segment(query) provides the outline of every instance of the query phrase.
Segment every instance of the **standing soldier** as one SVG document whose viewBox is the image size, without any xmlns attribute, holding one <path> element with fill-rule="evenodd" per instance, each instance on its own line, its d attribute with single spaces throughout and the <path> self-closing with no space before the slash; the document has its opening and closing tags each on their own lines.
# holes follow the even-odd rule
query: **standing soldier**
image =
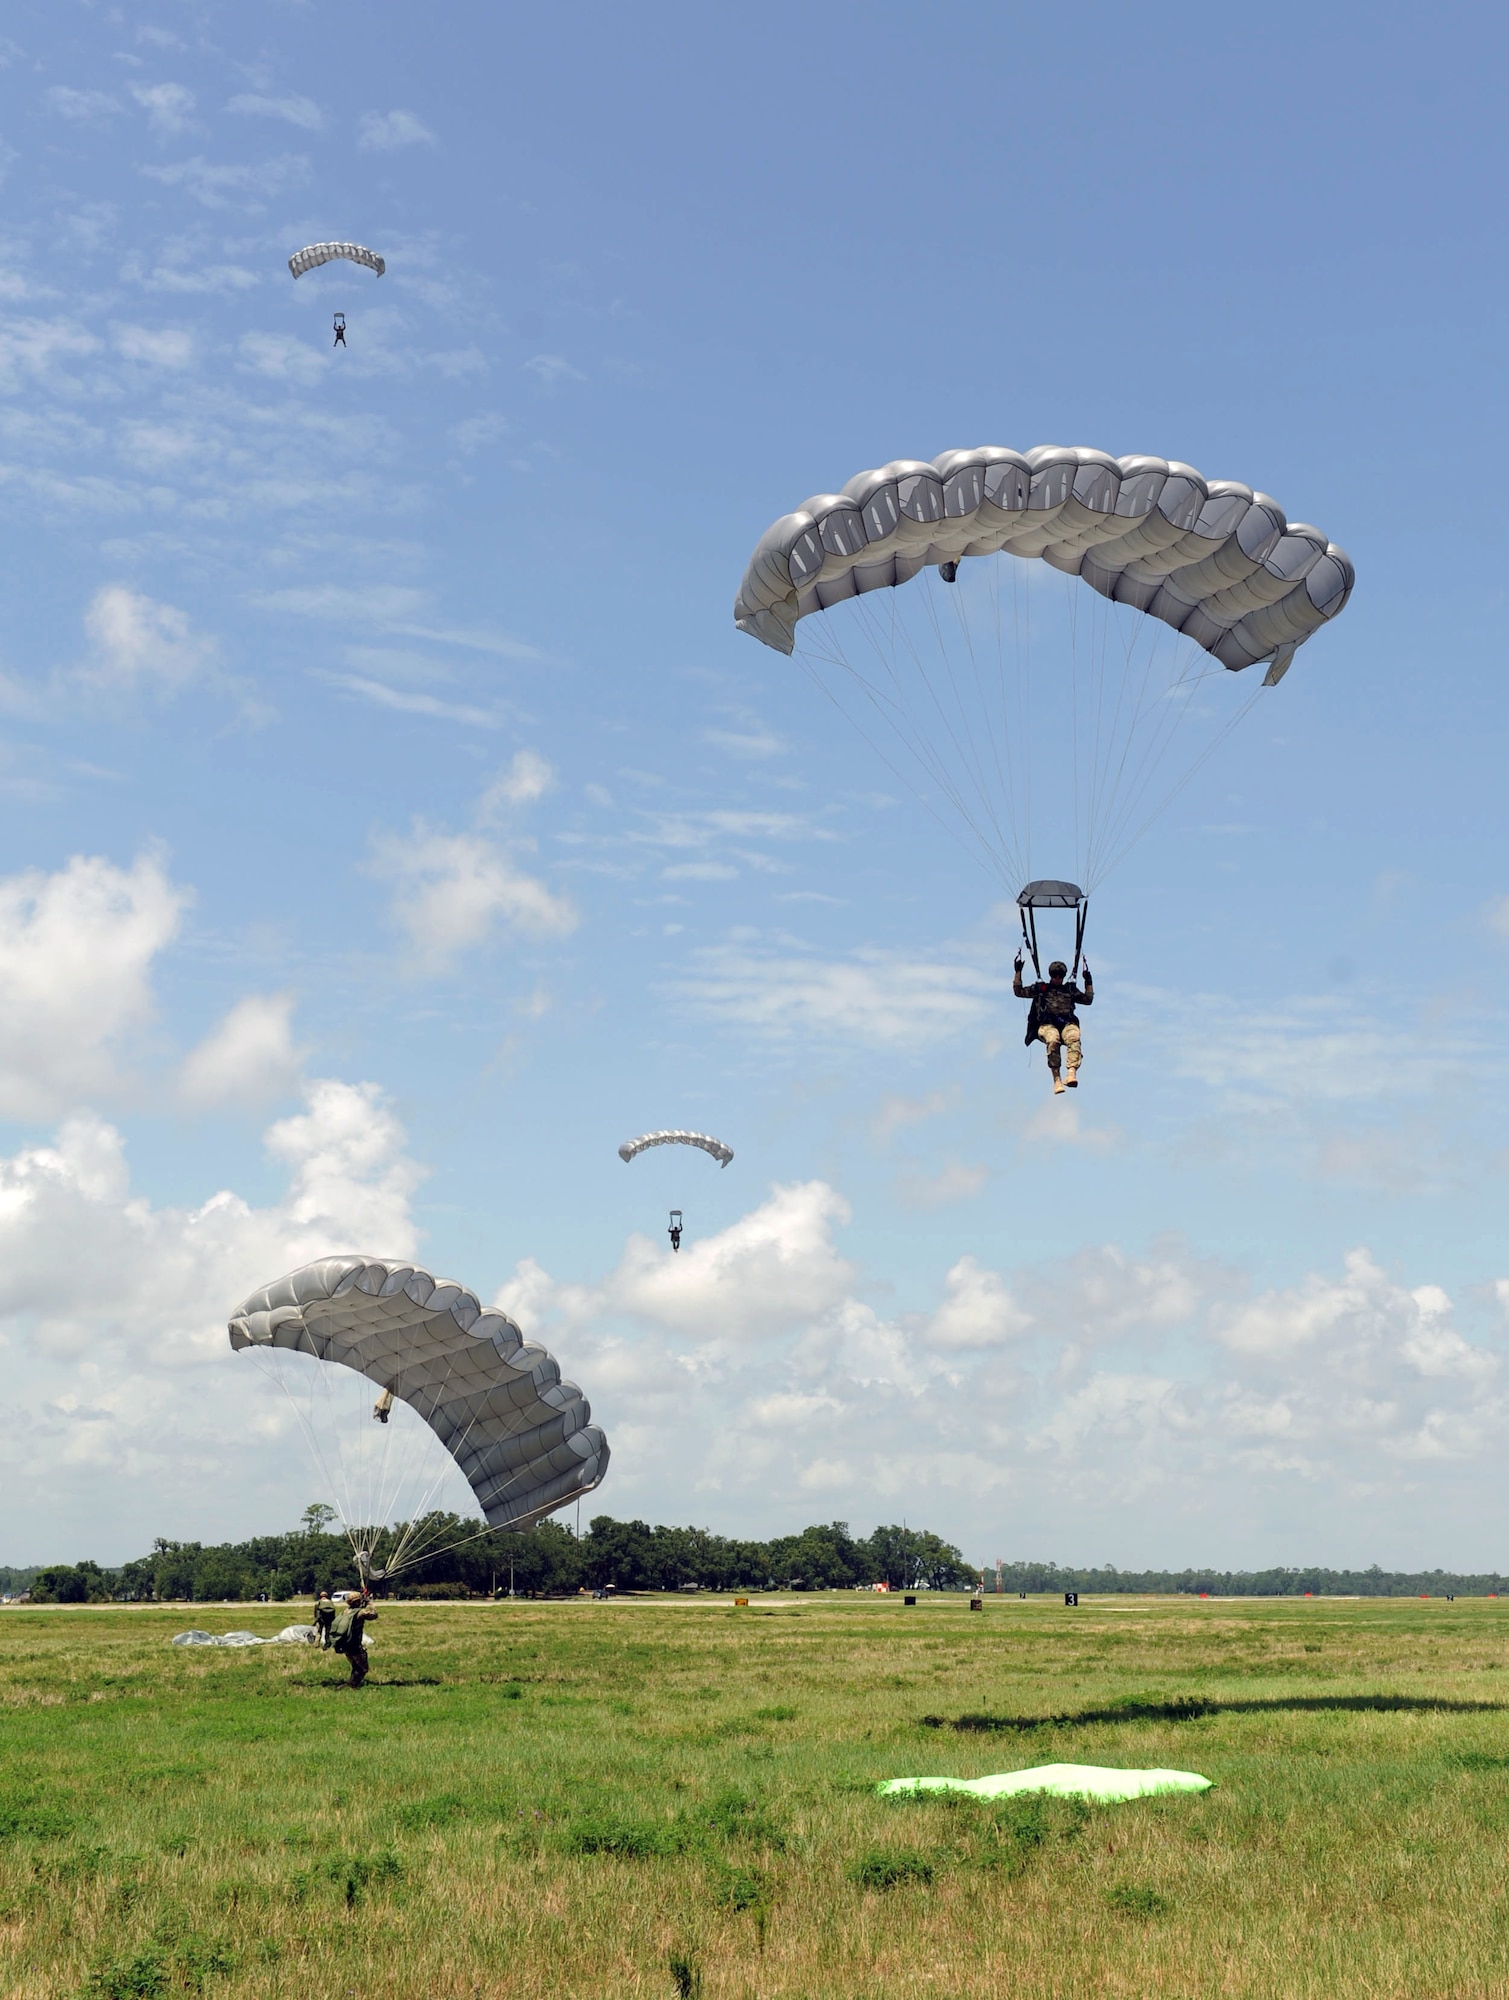
<svg viewBox="0 0 1509 2000">
<path fill-rule="evenodd" d="M 318 1643 L 322 1649 L 329 1649 L 331 1642 L 331 1628 L 336 1608 L 328 1591 L 322 1590 L 318 1593 L 315 1608 L 315 1623 Z"/>
<path fill-rule="evenodd" d="M 367 1592 L 347 1592 L 345 1603 L 335 1613 L 332 1623 L 332 1643 L 335 1650 L 347 1657 L 350 1663 L 350 1686 L 356 1688 L 363 1684 L 368 1671 L 364 1633 L 365 1625 L 379 1615 L 370 1608 L 371 1600 Z"/>
</svg>

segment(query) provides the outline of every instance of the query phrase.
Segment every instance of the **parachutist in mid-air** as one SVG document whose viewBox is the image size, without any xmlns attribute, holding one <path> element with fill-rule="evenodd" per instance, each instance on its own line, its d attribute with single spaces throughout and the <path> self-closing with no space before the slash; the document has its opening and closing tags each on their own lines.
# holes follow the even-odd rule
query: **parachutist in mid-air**
<svg viewBox="0 0 1509 2000">
<path fill-rule="evenodd" d="M 1031 1001 L 1025 1039 L 1029 1047 L 1035 1040 L 1044 1043 L 1055 1094 L 1066 1088 L 1077 1088 L 1077 1071 L 1082 1063 L 1081 1029 L 1075 1008 L 1094 1004 L 1093 979 L 1087 962 L 1083 966 L 1083 986 L 1066 982 L 1067 966 L 1061 959 L 1050 962 L 1048 980 L 1022 985 L 1023 957 L 1018 953 L 1014 967 L 1013 991 L 1016 997 Z M 1061 1064 L 1067 1069 L 1067 1077 L 1061 1075 Z"/>
<path fill-rule="evenodd" d="M 683 1230 L 682 1223 L 682 1211 L 673 1208 L 670 1212 L 670 1223 L 667 1232 L 670 1236 L 673 1252 L 679 1252 Z"/>
<path fill-rule="evenodd" d="M 336 312 L 333 319 L 334 337 L 333 346 L 346 347 L 346 320 L 343 312 Z"/>
</svg>

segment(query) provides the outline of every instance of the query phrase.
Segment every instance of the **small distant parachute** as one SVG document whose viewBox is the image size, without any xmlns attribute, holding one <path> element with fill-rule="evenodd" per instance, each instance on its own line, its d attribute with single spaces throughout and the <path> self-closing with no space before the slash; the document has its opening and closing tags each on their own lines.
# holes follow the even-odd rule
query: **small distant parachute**
<svg viewBox="0 0 1509 2000">
<path fill-rule="evenodd" d="M 288 259 L 291 274 L 295 280 L 310 271 L 331 261 L 348 260 L 372 269 L 379 278 L 384 274 L 386 266 L 383 257 L 364 246 L 348 242 L 326 242 L 306 246 Z"/>
<path fill-rule="evenodd" d="M 620 1158 L 627 1164 L 645 1150 L 664 1145 L 686 1145 L 699 1148 L 718 1161 L 720 1168 L 726 1167 L 734 1157 L 733 1150 L 717 1138 L 697 1132 L 677 1130 L 668 1130 L 649 1133 L 625 1142 L 618 1148 Z"/>
</svg>

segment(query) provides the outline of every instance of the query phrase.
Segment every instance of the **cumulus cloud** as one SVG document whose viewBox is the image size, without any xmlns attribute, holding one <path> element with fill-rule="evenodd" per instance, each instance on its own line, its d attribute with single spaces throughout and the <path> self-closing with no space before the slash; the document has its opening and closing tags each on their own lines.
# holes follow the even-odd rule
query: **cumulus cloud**
<svg viewBox="0 0 1509 2000">
<path fill-rule="evenodd" d="M 572 903 L 520 868 L 506 850 L 479 833 L 445 833 L 416 820 L 409 836 L 379 835 L 373 842 L 373 871 L 394 884 L 393 916 L 410 940 L 422 969 L 435 973 L 449 967 L 458 956 L 506 930 L 532 938 L 560 937 L 574 930 L 579 919 Z"/>
<path fill-rule="evenodd" d="M 250 995 L 235 1005 L 211 1033 L 185 1058 L 180 1075 L 180 1092 L 187 1104 L 197 1109 L 226 1105 L 259 1105 L 285 1095 L 298 1084 L 303 1054 L 294 1046 L 292 1034 L 293 998 L 292 994 Z"/>
<path fill-rule="evenodd" d="M 0 1113 L 32 1121 L 124 1088 L 120 1055 L 155 1016 L 151 974 L 154 959 L 176 936 L 189 896 L 170 881 L 161 858 L 146 853 L 125 870 L 97 857 L 76 857 L 53 875 L 31 870 L 0 879 Z"/>
<path fill-rule="evenodd" d="M 411 1207 L 420 1172 L 406 1153 L 403 1131 L 375 1087 L 326 1080 L 309 1083 L 302 1112 L 271 1127 L 268 1148 L 287 1177 L 283 1194 L 261 1209 L 224 1188 L 187 1207 L 157 1206 L 132 1188 L 123 1135 L 92 1112 L 67 1119 L 51 1141 L 0 1159 L 0 1343 L 5 1346 L 10 1420 L 0 1441 L 8 1488 L 17 1498 L 9 1531 L 40 1551 L 120 1559 L 146 1547 L 153 1533 L 241 1534 L 251 1526 L 246 1508 L 258 1500 L 275 1522 L 291 1521 L 307 1498 L 313 1476 L 291 1414 L 256 1369 L 229 1351 L 224 1327 L 229 1311 L 250 1289 L 317 1256 L 344 1252 L 412 1258 L 419 1246 Z"/>
<path fill-rule="evenodd" d="M 928 1323 L 928 1334 L 933 1343 L 947 1349 L 998 1348 L 1033 1325 L 1033 1316 L 1016 1303 L 999 1274 L 982 1267 L 972 1255 L 965 1255 L 947 1273 L 944 1280 L 945 1298 Z"/>
<path fill-rule="evenodd" d="M 803 1520 L 811 1492 L 839 1490 L 853 1519 L 895 1518 L 891 1508 L 946 1525 L 978 1557 L 979 1535 L 1011 1522 L 1009 1549 L 1126 1551 L 1126 1519 L 1158 1538 L 1143 1560 L 1300 1560 L 1320 1546 L 1313 1538 L 1274 1550 L 1275 1526 L 1304 1538 L 1323 1494 L 1345 1505 L 1369 1495 L 1367 1520 L 1407 1537 L 1418 1530 L 1419 1467 L 1492 1470 L 1509 1428 L 1499 1357 L 1459 1328 L 1453 1300 L 1437 1285 L 1406 1286 L 1360 1252 L 1337 1274 L 1314 1274 L 1291 1288 L 1252 1293 L 1244 1274 L 1168 1238 L 1138 1251 L 1111 1244 L 1070 1258 L 1000 1270 L 976 1249 L 948 1261 L 928 1310 L 881 1309 L 861 1265 L 840 1246 L 850 1207 L 831 1185 L 816 1181 L 776 1188 L 744 1217 L 672 1252 L 637 1236 L 604 1278 L 556 1283 L 536 1260 L 523 1260 L 497 1300 L 529 1330 L 565 1345 L 609 1435 L 633 1440 L 615 1459 L 615 1509 L 688 1519 L 718 1508 L 763 1521 Z M 1298 1318 L 1298 1340 L 1273 1330 Z"/>
<path fill-rule="evenodd" d="M 120 584 L 103 586 L 94 596 L 85 612 L 85 631 L 92 644 L 92 655 L 81 671 L 84 678 L 120 694 L 148 691 L 168 697 L 215 673 L 218 649 L 213 639 L 196 631 L 185 613 Z"/>
<path fill-rule="evenodd" d="M 388 151 L 416 144 L 436 145 L 435 136 L 415 113 L 401 108 L 386 113 L 368 112 L 361 117 L 358 132 L 358 144 L 361 149 Z"/>
</svg>

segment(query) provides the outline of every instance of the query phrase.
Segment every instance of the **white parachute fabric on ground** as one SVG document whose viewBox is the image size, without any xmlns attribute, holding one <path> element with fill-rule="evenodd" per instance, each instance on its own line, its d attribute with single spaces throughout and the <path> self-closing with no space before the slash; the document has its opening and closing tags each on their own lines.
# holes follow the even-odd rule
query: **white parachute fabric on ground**
<svg viewBox="0 0 1509 2000">
<path fill-rule="evenodd" d="M 939 1792 L 958 1793 L 987 1800 L 1029 1793 L 1042 1793 L 1106 1804 L 1169 1793 L 1198 1793 L 1213 1788 L 1213 1781 L 1199 1774 L 1166 1769 L 1135 1770 L 1072 1764 L 1054 1764 L 1011 1773 L 991 1775 L 972 1780 L 943 1777 L 904 1778 L 881 1782 L 876 1788 L 879 1795 L 894 1797 Z"/>
<path fill-rule="evenodd" d="M 800 663 L 893 772 L 1015 894 L 1040 861 L 1094 889 L 1259 696 L 1257 686 L 1234 701 L 1224 672 L 1268 661 L 1267 687 L 1281 678 L 1299 646 L 1344 608 L 1354 582 L 1350 559 L 1315 528 L 1289 522 L 1276 501 L 1236 481 L 1211 481 L 1181 462 L 1041 446 L 1023 454 L 999 447 L 943 454 L 932 462 L 900 461 L 856 476 L 840 493 L 817 495 L 770 527 L 752 557 L 734 605 L 737 626 Z"/>
<path fill-rule="evenodd" d="M 383 257 L 362 245 L 346 242 L 326 242 L 306 246 L 288 259 L 291 274 L 295 280 L 310 271 L 331 261 L 348 260 L 371 269 L 380 277 L 385 273 L 385 261 Z"/>
<path fill-rule="evenodd" d="M 297 1364 L 297 1379 L 279 1374 L 323 1469 L 333 1502 L 359 1554 L 373 1560 L 377 1535 L 403 1501 L 410 1532 L 426 1516 L 448 1468 L 432 1445 L 436 1438 L 463 1474 L 490 1529 L 525 1529 L 600 1484 L 609 1463 L 608 1443 L 578 1385 L 563 1380 L 555 1359 L 501 1312 L 485 1311 L 472 1291 L 408 1264 L 346 1256 L 313 1263 L 252 1294 L 233 1314 L 228 1328 L 231 1348 Z M 421 1531 L 418 1546 L 400 1539 L 383 1567 L 390 1573 L 434 1550 Z M 397 1399 L 389 1423 L 375 1423 L 373 1399 L 363 1380 Z"/>
<path fill-rule="evenodd" d="M 666 1145 L 685 1145 L 699 1148 L 716 1160 L 721 1168 L 726 1167 L 734 1157 L 733 1150 L 720 1140 L 710 1135 L 690 1131 L 667 1130 L 649 1133 L 624 1142 L 618 1149 L 620 1158 L 627 1164 L 645 1150 Z"/>
</svg>

